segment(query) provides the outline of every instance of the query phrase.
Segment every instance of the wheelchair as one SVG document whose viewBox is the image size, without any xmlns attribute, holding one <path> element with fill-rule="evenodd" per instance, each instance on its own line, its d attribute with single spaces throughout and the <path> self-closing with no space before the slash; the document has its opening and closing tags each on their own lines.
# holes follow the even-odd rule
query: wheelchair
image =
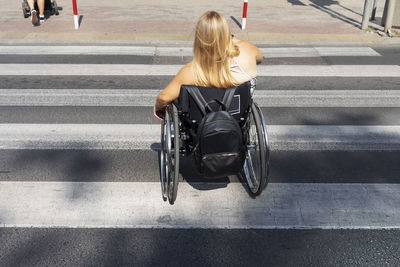
<svg viewBox="0 0 400 267">
<path fill-rule="evenodd" d="M 202 113 L 192 97 L 187 91 L 184 84 L 182 85 L 178 99 L 169 104 L 167 107 L 165 116 L 161 124 L 161 150 L 159 163 L 162 197 L 164 201 L 168 200 L 171 205 L 176 201 L 179 180 L 179 164 L 181 156 L 190 156 L 194 148 L 194 141 L 197 128 L 202 118 Z M 237 176 L 246 182 L 250 193 L 255 196 L 259 195 L 267 185 L 269 181 L 269 166 L 270 154 L 267 130 L 262 112 L 255 102 L 253 101 L 250 82 L 246 82 L 235 88 L 234 98 L 228 112 L 235 118 L 242 130 L 245 149 L 245 157 L 244 164 Z M 216 99 L 221 100 L 224 95 L 225 89 L 205 87 L 198 87 L 206 102 L 211 101 Z"/>
<path fill-rule="evenodd" d="M 56 0 L 45 0 L 45 12 L 50 12 L 49 16 L 50 15 L 59 15 L 59 11 Z M 30 15 L 30 8 L 27 2 L 27 0 L 23 0 L 21 4 L 22 6 L 22 10 L 24 18 L 28 18 Z M 38 11 L 37 3 L 35 1 L 35 9 Z"/>
</svg>

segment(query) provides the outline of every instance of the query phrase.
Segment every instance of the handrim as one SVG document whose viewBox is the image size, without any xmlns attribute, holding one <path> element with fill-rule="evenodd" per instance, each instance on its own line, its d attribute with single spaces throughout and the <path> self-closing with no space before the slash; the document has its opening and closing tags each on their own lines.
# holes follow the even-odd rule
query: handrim
<svg viewBox="0 0 400 267">
<path fill-rule="evenodd" d="M 265 153 L 267 149 L 265 143 L 264 127 L 261 120 L 258 107 L 253 103 L 251 111 L 249 115 L 249 119 L 248 142 L 246 152 L 246 157 L 245 162 L 243 168 L 245 179 L 252 194 L 257 195 L 261 193 L 266 183 L 265 170 L 265 165 L 267 165 L 263 163 L 267 155 Z"/>
</svg>

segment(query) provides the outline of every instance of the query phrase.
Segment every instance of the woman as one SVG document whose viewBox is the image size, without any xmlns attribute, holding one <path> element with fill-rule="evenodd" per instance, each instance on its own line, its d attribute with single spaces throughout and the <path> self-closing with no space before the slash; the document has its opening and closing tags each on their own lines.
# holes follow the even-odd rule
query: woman
<svg viewBox="0 0 400 267">
<path fill-rule="evenodd" d="M 215 11 L 209 11 L 201 16 L 196 26 L 194 45 L 193 51 L 194 53 L 193 60 L 184 66 L 178 73 L 165 89 L 158 94 L 154 109 L 154 113 L 157 118 L 162 119 L 165 115 L 165 110 L 168 104 L 179 97 L 181 84 L 223 88 L 239 85 L 250 80 L 255 87 L 255 78 L 257 74 L 256 64 L 262 63 L 262 54 L 259 49 L 249 42 L 240 40 L 232 36 L 225 18 Z"/>
</svg>

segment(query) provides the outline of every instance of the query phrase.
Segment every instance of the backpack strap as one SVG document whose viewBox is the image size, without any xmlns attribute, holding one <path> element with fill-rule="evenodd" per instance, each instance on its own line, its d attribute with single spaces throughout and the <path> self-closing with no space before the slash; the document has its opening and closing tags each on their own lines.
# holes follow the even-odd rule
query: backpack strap
<svg viewBox="0 0 400 267">
<path fill-rule="evenodd" d="M 203 117 L 206 113 L 206 107 L 210 105 L 206 102 L 206 101 L 203 96 L 200 92 L 197 86 L 195 86 L 185 85 L 185 89 L 194 100 L 198 107 L 202 113 Z M 232 102 L 234 95 L 236 91 L 237 87 L 232 87 L 225 89 L 225 91 L 224 96 L 222 101 L 223 105 L 225 105 L 227 111 L 228 111 Z"/>
<path fill-rule="evenodd" d="M 226 110 L 229 111 L 230 106 L 232 102 L 234 95 L 236 91 L 237 87 L 232 87 L 225 89 L 225 91 L 224 96 L 222 101 L 225 105 L 226 106 Z"/>
<path fill-rule="evenodd" d="M 207 104 L 207 103 L 197 87 L 195 86 L 185 85 L 185 89 L 194 100 L 201 112 L 203 116 L 206 114 L 206 110 L 205 108 Z"/>
</svg>

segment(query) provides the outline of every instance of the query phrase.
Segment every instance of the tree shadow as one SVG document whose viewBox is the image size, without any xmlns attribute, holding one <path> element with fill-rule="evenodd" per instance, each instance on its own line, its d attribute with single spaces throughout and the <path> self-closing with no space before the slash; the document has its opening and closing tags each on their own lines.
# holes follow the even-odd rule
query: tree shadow
<svg viewBox="0 0 400 267">
<path fill-rule="evenodd" d="M 24 233 L 22 228 L 18 228 L 14 231 L 22 233 L 16 236 L 16 240 L 20 239 L 27 242 L 20 242 L 18 247 L 9 246 L 7 250 L 5 250 L 0 258 L 3 262 L 3 264 L 7 263 L 7 265 L 1 265 L 4 266 L 38 266 L 43 265 L 46 260 L 49 260 L 51 255 L 53 256 L 59 252 L 55 246 L 48 245 L 60 239 L 55 231 L 51 231 L 44 233 L 42 229 L 35 229 L 33 228 L 29 229 L 30 233 L 28 234 Z M 15 239 L 10 239 L 12 240 L 8 242 L 15 242 Z"/>
<path fill-rule="evenodd" d="M 15 161 L 15 166 L 27 165 L 50 166 L 57 168 L 61 168 L 61 172 L 63 176 L 63 181 L 74 182 L 70 190 L 71 192 L 67 195 L 73 200 L 86 196 L 86 190 L 84 184 L 78 182 L 89 182 L 98 181 L 103 172 L 107 169 L 108 163 L 103 159 L 94 155 L 87 150 L 88 146 L 91 146 L 87 143 L 83 142 L 81 143 L 74 143 L 74 147 L 79 146 L 87 149 L 56 150 L 52 149 L 34 150 L 35 153 L 32 153 L 32 150 L 23 150 L 22 153 L 18 154 Z"/>
<path fill-rule="evenodd" d="M 96 181 L 97 179 L 96 175 L 101 173 L 106 167 L 107 163 L 89 152 L 85 150 L 35 150 L 36 153 L 32 153 L 31 150 L 26 150 L 17 156 L 16 167 L 19 164 L 33 165 L 38 164 L 54 165 L 63 167 L 64 180 L 74 182 L 85 181 Z"/>
<path fill-rule="evenodd" d="M 398 165 L 399 152 L 369 151 L 310 151 L 272 151 L 271 174 L 271 183 L 290 183 L 294 182 L 301 183 L 397 183 L 400 172 L 400 168 Z"/>
<path fill-rule="evenodd" d="M 15 229 L 11 235 L 7 230 L 3 256 L 0 260 L 0 266 L 184 266 L 317 266 L 336 265 L 351 266 L 360 259 L 359 255 L 365 254 L 362 260 L 372 266 L 381 266 L 383 261 L 390 266 L 398 266 L 398 244 L 399 230 L 361 230 L 347 229 L 331 230 L 313 229 L 309 230 L 295 229 L 272 230 L 254 229 L 30 229 L 31 233 L 24 238 L 24 233 L 29 229 Z M 365 253 L 363 246 L 359 246 L 360 242 L 369 242 L 370 253 Z M 20 246 L 14 246 L 16 238 L 19 242 Z"/>
<path fill-rule="evenodd" d="M 334 108 L 330 110 L 334 115 L 327 117 L 317 118 L 308 117 L 304 118 L 298 118 L 300 121 L 299 125 L 364 125 L 381 124 L 380 118 L 374 115 L 360 112 L 356 112 L 351 110 L 346 111 L 340 108 Z M 300 108 L 296 109 L 300 111 Z M 324 115 L 329 115 L 328 113 Z"/>
<path fill-rule="evenodd" d="M 369 150 L 350 149 L 336 150 L 329 150 L 325 149 L 317 150 L 289 150 L 281 151 L 277 150 L 271 151 L 271 178 L 270 182 L 275 183 L 291 183 L 295 182 L 302 183 L 397 183 L 400 172 L 400 167 L 398 163 L 400 152 L 387 150 L 379 148 L 374 149 L 370 148 Z M 366 127 L 381 124 L 379 116 L 364 113 L 344 112 L 337 111 L 329 120 L 324 120 L 326 124 L 321 124 L 320 119 L 304 118 L 297 123 L 300 125 L 346 125 L 352 124 Z M 267 123 L 267 131 L 269 123 L 268 113 L 263 112 Z M 347 145 L 357 145 L 358 140 L 353 140 Z M 379 144 L 382 140 L 376 139 L 375 142 Z M 362 139 L 359 145 L 364 145 Z M 274 139 L 269 141 L 273 143 Z M 386 144 L 381 143 L 383 147 Z"/>
</svg>

